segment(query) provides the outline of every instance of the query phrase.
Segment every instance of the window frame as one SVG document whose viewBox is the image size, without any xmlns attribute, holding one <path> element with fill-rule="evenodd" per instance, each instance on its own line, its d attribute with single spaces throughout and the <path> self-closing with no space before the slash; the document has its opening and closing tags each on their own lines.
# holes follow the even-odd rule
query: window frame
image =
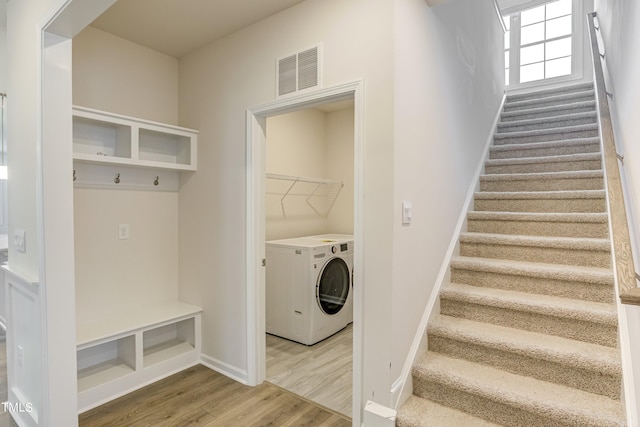
<svg viewBox="0 0 640 427">
<path fill-rule="evenodd" d="M 572 0 L 572 26 L 571 43 L 572 47 L 571 60 L 572 73 L 568 75 L 548 78 L 522 83 L 520 83 L 520 65 L 521 35 L 520 14 L 524 11 L 550 3 L 552 3 L 557 0 L 536 0 L 501 10 L 502 15 L 510 20 L 510 33 L 509 62 L 508 66 L 509 70 L 509 78 L 510 84 L 505 86 L 507 91 L 550 85 L 569 81 L 582 79 L 583 75 L 583 37 L 584 25 L 582 17 L 583 15 L 583 6 L 581 0 Z M 525 46 L 534 45 L 536 43 Z"/>
</svg>

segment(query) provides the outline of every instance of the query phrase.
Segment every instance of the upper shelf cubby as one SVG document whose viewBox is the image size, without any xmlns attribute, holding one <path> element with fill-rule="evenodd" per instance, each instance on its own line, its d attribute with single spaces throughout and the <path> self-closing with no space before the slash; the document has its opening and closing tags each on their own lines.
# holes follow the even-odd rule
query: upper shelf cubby
<svg viewBox="0 0 640 427">
<path fill-rule="evenodd" d="M 73 110 L 73 154 L 74 160 L 106 164 L 117 164 L 177 170 L 195 171 L 197 166 L 197 131 L 190 129 L 143 120 L 88 108 L 75 106 Z"/>
</svg>

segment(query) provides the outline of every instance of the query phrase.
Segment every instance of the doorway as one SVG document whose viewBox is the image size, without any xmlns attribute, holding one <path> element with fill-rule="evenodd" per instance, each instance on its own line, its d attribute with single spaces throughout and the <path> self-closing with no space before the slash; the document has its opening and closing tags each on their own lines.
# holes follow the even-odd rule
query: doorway
<svg viewBox="0 0 640 427">
<path fill-rule="evenodd" d="M 353 102 L 353 223 L 354 251 L 353 268 L 355 272 L 353 292 L 352 357 L 352 408 L 350 412 L 357 426 L 360 422 L 362 370 L 362 295 L 358 280 L 357 271 L 362 271 L 362 188 L 363 141 L 361 132 L 363 117 L 362 105 L 363 87 L 362 80 L 346 84 L 296 95 L 251 108 L 247 110 L 247 189 L 246 194 L 247 242 L 246 274 L 247 282 L 247 378 L 250 385 L 258 384 L 267 379 L 267 364 L 265 312 L 266 303 L 265 292 L 265 243 L 266 231 L 265 227 L 266 155 L 267 118 L 283 114 L 341 101 Z"/>
<path fill-rule="evenodd" d="M 354 107 L 353 98 L 268 117 L 266 123 L 266 189 L 265 193 L 266 287 L 266 381 L 346 416 L 352 414 L 353 306 L 352 278 L 353 266 L 354 200 Z"/>
</svg>

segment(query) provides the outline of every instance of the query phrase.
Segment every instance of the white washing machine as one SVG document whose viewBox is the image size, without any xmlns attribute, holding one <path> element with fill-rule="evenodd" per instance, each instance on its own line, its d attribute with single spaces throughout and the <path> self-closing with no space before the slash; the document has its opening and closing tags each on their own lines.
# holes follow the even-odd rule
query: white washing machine
<svg viewBox="0 0 640 427">
<path fill-rule="evenodd" d="M 353 310 L 352 276 L 353 272 L 353 236 L 338 234 L 321 235 L 270 241 L 266 242 L 266 332 L 275 335 L 308 345 L 312 345 L 336 333 L 352 322 Z"/>
</svg>

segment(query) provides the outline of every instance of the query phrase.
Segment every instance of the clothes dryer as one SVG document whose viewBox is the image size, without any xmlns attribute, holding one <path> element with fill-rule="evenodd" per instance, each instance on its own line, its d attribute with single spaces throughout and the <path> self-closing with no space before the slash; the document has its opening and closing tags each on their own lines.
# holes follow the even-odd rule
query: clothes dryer
<svg viewBox="0 0 640 427">
<path fill-rule="evenodd" d="M 314 344 L 336 333 L 352 322 L 353 308 L 352 276 L 353 272 L 353 235 L 327 234 L 266 242 L 266 329 L 268 333 L 308 345 Z"/>
</svg>

